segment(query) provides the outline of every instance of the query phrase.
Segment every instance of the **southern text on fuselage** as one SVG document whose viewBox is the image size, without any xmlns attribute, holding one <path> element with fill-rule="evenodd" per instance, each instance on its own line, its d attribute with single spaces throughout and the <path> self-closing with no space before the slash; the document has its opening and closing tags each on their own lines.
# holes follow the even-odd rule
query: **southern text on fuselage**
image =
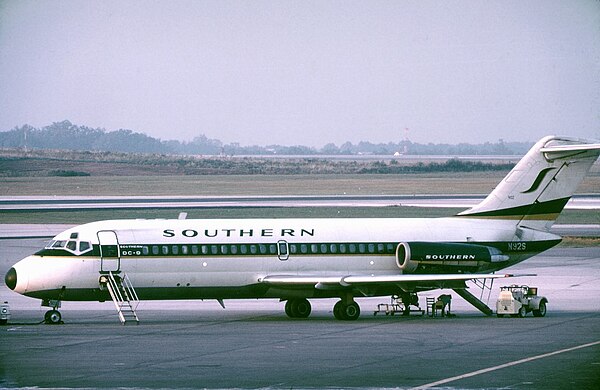
<svg viewBox="0 0 600 390">
<path fill-rule="evenodd" d="M 189 238 L 198 237 L 206 237 L 210 238 L 221 237 L 305 237 L 314 237 L 315 233 L 315 229 L 302 229 L 285 228 L 277 229 L 272 228 L 246 229 L 225 228 L 223 229 L 182 229 L 184 230 L 167 229 L 163 230 L 163 237 L 171 238 L 181 236 Z"/>
</svg>

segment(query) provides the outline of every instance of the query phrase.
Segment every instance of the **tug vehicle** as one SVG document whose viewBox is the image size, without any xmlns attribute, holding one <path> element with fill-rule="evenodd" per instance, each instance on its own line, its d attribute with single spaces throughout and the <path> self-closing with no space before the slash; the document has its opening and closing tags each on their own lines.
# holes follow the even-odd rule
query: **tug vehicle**
<svg viewBox="0 0 600 390">
<path fill-rule="evenodd" d="M 527 313 L 532 312 L 534 317 L 543 317 L 546 315 L 548 299 L 545 297 L 537 295 L 537 287 L 531 287 L 524 285 L 513 285 L 502 287 L 497 301 L 496 308 L 497 316 L 502 318 L 505 314 L 514 317 L 525 317 Z"/>
</svg>

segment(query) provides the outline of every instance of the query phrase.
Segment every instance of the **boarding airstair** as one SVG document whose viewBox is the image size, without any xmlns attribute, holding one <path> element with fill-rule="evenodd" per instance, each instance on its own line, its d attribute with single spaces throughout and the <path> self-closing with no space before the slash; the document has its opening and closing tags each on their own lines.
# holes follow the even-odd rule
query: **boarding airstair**
<svg viewBox="0 0 600 390">
<path fill-rule="evenodd" d="M 475 285 L 476 289 L 481 289 L 480 298 L 477 297 L 466 289 L 454 289 L 455 292 L 464 299 L 487 316 L 491 316 L 493 314 L 493 310 L 488 306 L 486 302 L 489 302 L 490 297 L 493 286 L 494 279 L 489 279 L 489 284 L 487 279 L 478 280 L 476 279 L 471 281 Z M 485 296 L 487 291 L 487 299 Z"/>
<path fill-rule="evenodd" d="M 117 310 L 120 321 L 123 325 L 134 322 L 139 325 L 139 319 L 136 312 L 137 307 L 139 304 L 139 299 L 129 278 L 126 274 L 118 272 L 108 272 L 101 277 L 100 282 L 101 286 L 105 287 L 109 292 Z"/>
</svg>

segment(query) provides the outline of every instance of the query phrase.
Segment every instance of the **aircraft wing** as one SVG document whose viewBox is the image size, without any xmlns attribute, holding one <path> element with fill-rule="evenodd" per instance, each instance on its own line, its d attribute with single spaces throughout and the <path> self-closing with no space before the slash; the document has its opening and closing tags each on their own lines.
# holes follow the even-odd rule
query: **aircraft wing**
<svg viewBox="0 0 600 390">
<path fill-rule="evenodd" d="M 270 285 L 285 286 L 300 286 L 313 285 L 316 289 L 327 287 L 339 286 L 340 287 L 349 287 L 357 285 L 372 284 L 390 284 L 414 282 L 460 281 L 480 279 L 495 279 L 522 276 L 536 276 L 533 274 L 393 274 L 391 275 L 358 275 L 336 276 L 305 276 L 283 275 L 270 275 L 260 279 L 259 282 Z"/>
</svg>

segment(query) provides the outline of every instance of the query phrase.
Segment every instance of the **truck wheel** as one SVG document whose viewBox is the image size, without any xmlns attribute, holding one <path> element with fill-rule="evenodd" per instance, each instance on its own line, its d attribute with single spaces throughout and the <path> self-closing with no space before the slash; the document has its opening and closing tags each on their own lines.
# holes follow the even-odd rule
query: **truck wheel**
<svg viewBox="0 0 600 390">
<path fill-rule="evenodd" d="M 525 317 L 527 312 L 525 307 L 521 307 L 519 310 L 518 315 L 518 317 L 523 318 Z"/>
<path fill-rule="evenodd" d="M 545 300 L 539 303 L 539 309 L 537 310 L 533 310 L 533 316 L 538 317 L 544 317 L 546 314 L 547 309 Z"/>
</svg>

